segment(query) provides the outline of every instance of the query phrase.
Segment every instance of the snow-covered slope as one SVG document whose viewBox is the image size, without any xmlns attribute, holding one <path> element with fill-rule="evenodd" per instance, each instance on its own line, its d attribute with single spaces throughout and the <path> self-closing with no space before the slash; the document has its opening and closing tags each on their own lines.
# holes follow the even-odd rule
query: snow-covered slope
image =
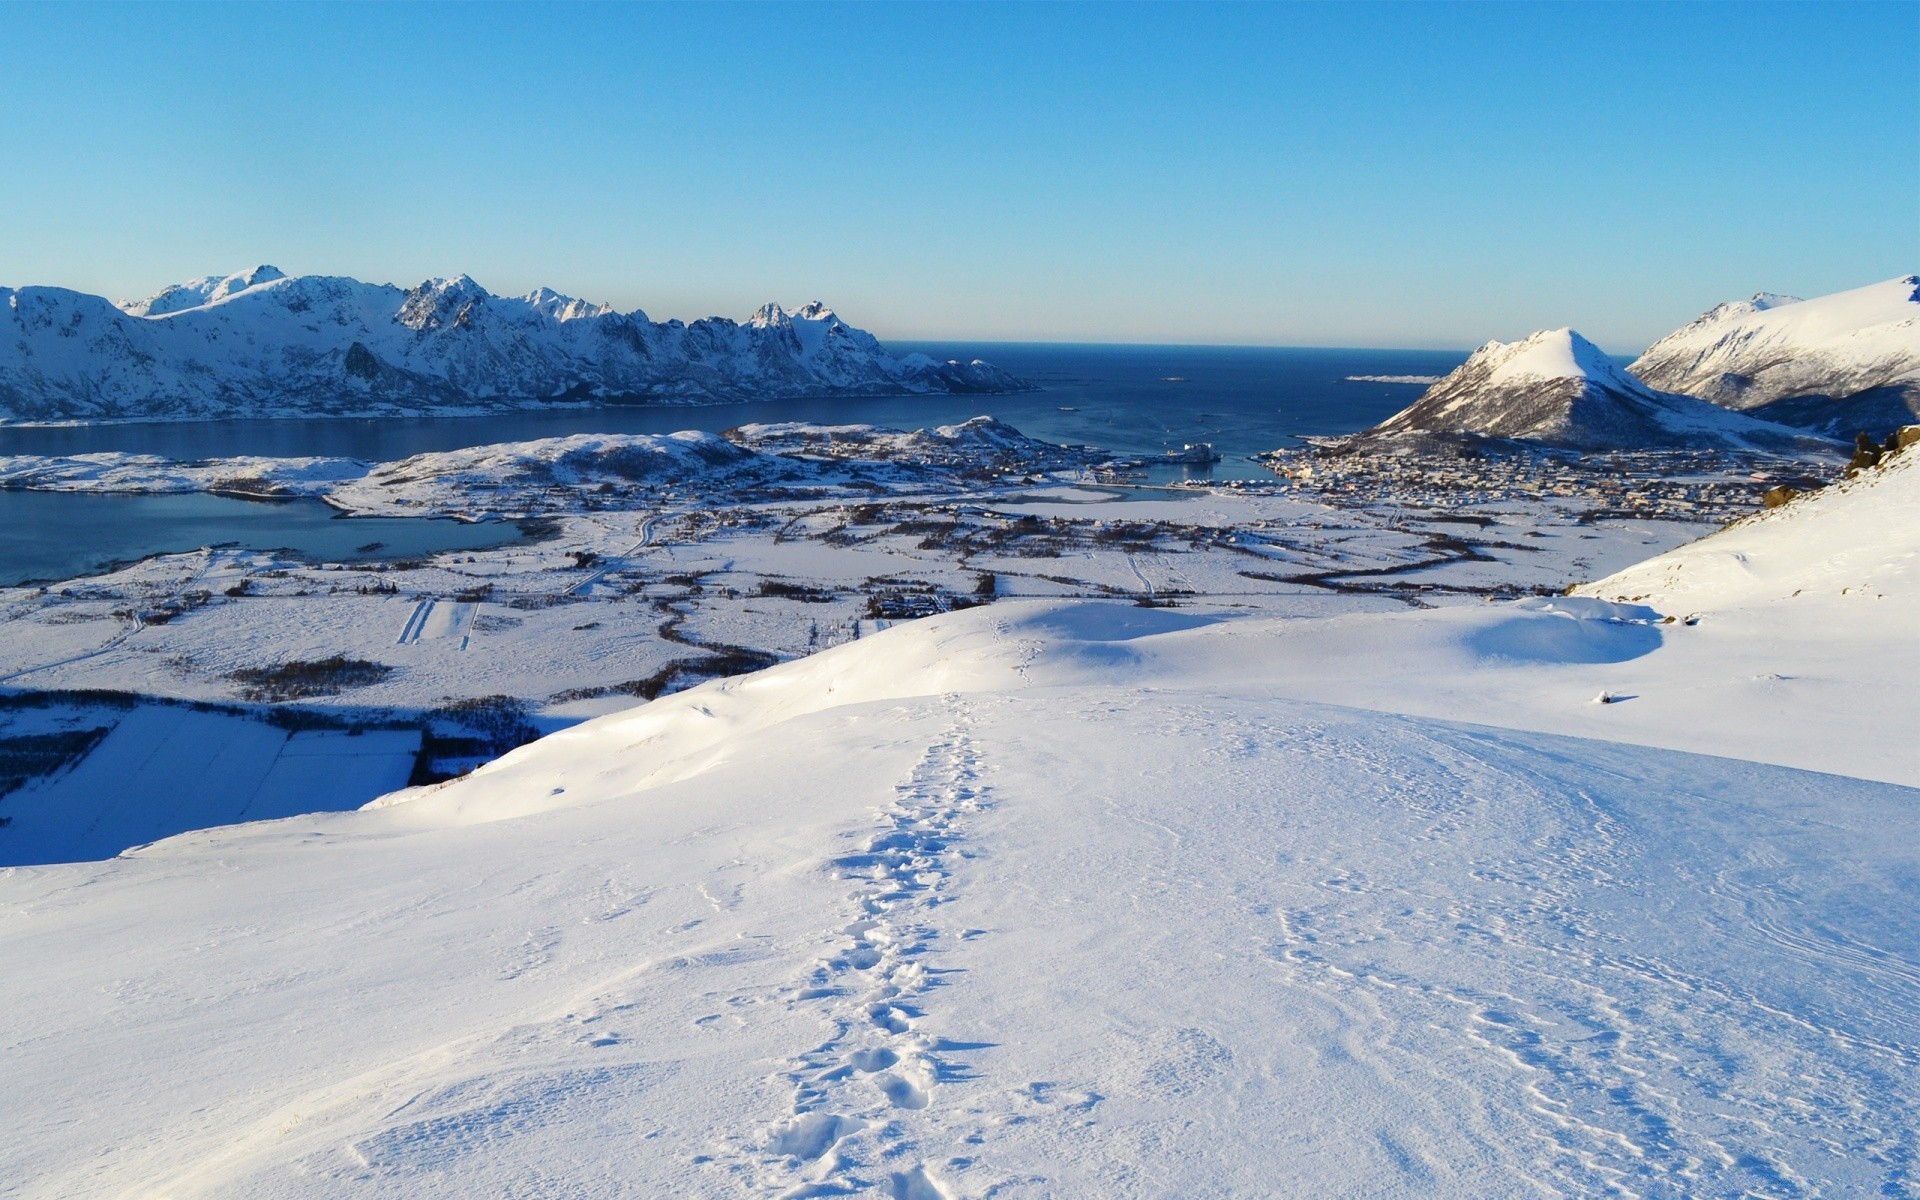
<svg viewBox="0 0 1920 1200">
<path fill-rule="evenodd" d="M 1920 276 L 1909 275 L 1851 291 L 1808 300 L 1763 293 L 1748 301 L 1724 303 L 1654 344 L 1632 365 L 1632 372 L 1652 386 L 1697 397 L 1778 421 L 1844 437 L 1864 428 L 1878 436 L 1920 414 Z"/>
<path fill-rule="evenodd" d="M 1846 604 L 1839 597 L 1892 598 L 1898 614 L 1894 619 L 1874 618 L 1892 640 L 1903 630 L 1913 635 L 1913 644 L 1889 648 L 1920 653 L 1920 611 L 1913 607 L 1920 594 L 1920 452 L 1910 446 L 1889 455 L 1884 464 L 1742 520 L 1712 536 L 1651 559 L 1580 589 L 1586 594 L 1644 601 L 1669 610 L 1686 607 L 1778 607 L 1783 618 L 1818 627 L 1832 620 L 1805 610 Z M 1864 614 L 1852 617 L 1850 624 L 1868 619 Z"/>
<path fill-rule="evenodd" d="M 28 421 L 466 411 L 558 401 L 706 400 L 915 392 L 994 392 L 1020 389 L 1023 384 L 984 362 L 939 362 L 920 354 L 897 356 L 817 302 L 790 313 L 770 303 L 743 325 L 723 318 L 659 323 L 540 289 L 524 297 L 494 297 L 469 278 L 430 280 L 410 290 L 327 276 L 288 277 L 266 265 L 249 272 L 170 287 L 146 301 L 116 306 L 99 297 L 53 288 L 0 289 L 0 420 Z"/>
<path fill-rule="evenodd" d="M 1 1172 L 20 1197 L 692 1196 L 1833 1196 L 1911 1192 L 1920 1077 L 1920 772 L 1911 753 L 1920 557 L 1913 462 L 1890 466 L 1596 586 L 1605 595 L 1324 620 L 1250 620 L 1100 603 L 1003 604 L 908 624 L 791 664 L 704 686 L 543 739 L 455 783 L 397 794 L 365 811 L 199 831 L 106 862 L 0 871 Z"/>
<path fill-rule="evenodd" d="M 1541 330 L 1516 343 L 1489 342 L 1407 408 L 1359 436 L 1370 437 L 1422 433 L 1467 434 L 1524 440 L 1577 449 L 1668 448 L 1792 449 L 1810 444 L 1805 436 L 1685 397 L 1653 391 L 1611 361 L 1602 351 L 1573 330 Z"/>
</svg>

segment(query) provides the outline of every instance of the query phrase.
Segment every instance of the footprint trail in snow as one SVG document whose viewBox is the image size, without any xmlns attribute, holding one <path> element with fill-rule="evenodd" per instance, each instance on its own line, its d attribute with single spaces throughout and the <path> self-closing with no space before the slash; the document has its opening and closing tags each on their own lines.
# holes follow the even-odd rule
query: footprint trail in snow
<svg viewBox="0 0 1920 1200">
<path fill-rule="evenodd" d="M 784 1074 L 794 1090 L 791 1111 L 764 1132 L 758 1182 L 765 1193 L 796 1197 L 872 1190 L 906 1200 L 945 1200 L 950 1194 L 927 1159 L 935 1150 L 923 1112 L 936 1104 L 940 1081 L 966 1075 L 965 1064 L 953 1061 L 954 1046 L 940 1038 L 931 1002 L 943 971 L 935 964 L 943 942 L 963 935 L 943 925 L 938 910 L 953 900 L 954 868 L 966 856 L 964 823 L 991 804 L 970 732 L 972 709 L 955 697 L 956 720 L 934 743 L 882 812 L 880 825 L 856 852 L 834 859 L 829 868 L 850 886 L 852 921 L 843 928 L 840 949 L 814 965 L 789 1002 L 819 1008 L 830 1032 L 823 1042 L 795 1058 Z"/>
</svg>

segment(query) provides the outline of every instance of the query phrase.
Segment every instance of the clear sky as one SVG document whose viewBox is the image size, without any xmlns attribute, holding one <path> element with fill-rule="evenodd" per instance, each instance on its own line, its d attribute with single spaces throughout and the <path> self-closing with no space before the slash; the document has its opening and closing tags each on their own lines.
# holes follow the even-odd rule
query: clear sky
<svg viewBox="0 0 1920 1200">
<path fill-rule="evenodd" d="M 1614 352 L 1631 352 L 1717 301 L 1765 289 L 1818 295 L 1920 269 L 1920 4 L 1331 4 L 1327 5 L 668 5 L 25 5 L 0 8 L 0 280 L 140 297 L 171 281 L 255 265 L 403 283 L 466 272 L 497 293 L 546 286 L 655 316 L 745 315 L 762 301 L 825 299 L 851 321 L 889 337 L 1462 347 L 1569 322 Z"/>
</svg>

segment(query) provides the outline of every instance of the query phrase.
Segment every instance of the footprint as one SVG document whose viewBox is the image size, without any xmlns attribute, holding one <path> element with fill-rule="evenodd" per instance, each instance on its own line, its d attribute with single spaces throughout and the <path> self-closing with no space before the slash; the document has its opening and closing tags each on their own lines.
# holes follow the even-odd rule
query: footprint
<svg viewBox="0 0 1920 1200">
<path fill-rule="evenodd" d="M 915 1110 L 926 1108 L 930 1100 L 924 1090 L 898 1075 L 886 1074 L 878 1077 L 876 1081 L 883 1093 L 894 1108 Z"/>
<path fill-rule="evenodd" d="M 917 1165 L 907 1172 L 893 1174 L 890 1178 L 890 1188 L 892 1200 L 950 1200 L 950 1194 L 930 1176 L 923 1165 Z"/>
<path fill-rule="evenodd" d="M 874 1025 L 890 1033 L 899 1034 L 908 1032 L 911 1026 L 904 1012 L 890 1005 L 876 1005 L 869 1009 L 869 1016 Z"/>
<path fill-rule="evenodd" d="M 884 1070 L 895 1065 L 899 1060 L 898 1053 L 886 1048 L 874 1048 L 856 1052 L 851 1058 L 852 1065 L 859 1071 L 870 1073 Z"/>
<path fill-rule="evenodd" d="M 801 1114 L 772 1129 L 768 1147 L 774 1153 L 807 1162 L 819 1159 L 841 1140 L 866 1128 L 866 1123 L 856 1118 L 830 1113 L 815 1112 Z"/>
</svg>

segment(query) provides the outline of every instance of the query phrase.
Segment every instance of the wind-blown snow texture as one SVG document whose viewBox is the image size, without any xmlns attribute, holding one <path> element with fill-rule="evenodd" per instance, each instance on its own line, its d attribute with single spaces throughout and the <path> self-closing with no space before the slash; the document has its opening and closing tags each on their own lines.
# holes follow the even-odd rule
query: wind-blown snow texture
<svg viewBox="0 0 1920 1200">
<path fill-rule="evenodd" d="M 1909 275 L 1858 289 L 1809 300 L 1763 293 L 1748 301 L 1724 303 L 1652 345 L 1629 369 L 1655 388 L 1684 393 L 1773 420 L 1846 437 L 1861 429 L 1880 435 L 1920 414 L 1920 276 Z"/>
<path fill-rule="evenodd" d="M 392 795 L 367 810 L 200 831 L 99 863 L 0 871 L 8 1087 L 0 1090 L 0 1171 L 22 1197 L 565 1196 L 1837 1196 L 1913 1194 L 1920 1085 L 1920 773 L 1910 752 L 1920 591 L 1920 473 L 1904 460 L 1565 598 L 1325 620 L 1234 619 L 1102 603 L 1002 605 L 931 618 L 757 674 L 706 685 L 545 738 L 454 783 Z"/>
<path fill-rule="evenodd" d="M 1516 343 L 1489 342 L 1407 408 L 1359 436 L 1366 437 L 1415 433 L 1451 433 L 1523 440 L 1576 449 L 1667 448 L 1792 449 L 1812 444 L 1798 432 L 1744 417 L 1691 398 L 1654 391 L 1612 362 L 1602 351 L 1573 330 L 1541 330 Z"/>
<path fill-rule="evenodd" d="M 816 301 L 790 313 L 769 303 L 743 325 L 724 318 L 659 323 L 541 289 L 522 297 L 494 297 L 468 277 L 430 280 L 410 290 L 329 276 L 288 277 L 266 265 L 245 273 L 173 286 L 143 302 L 115 306 L 103 298 L 57 288 L 0 289 L 0 420 L 30 421 L 466 412 L 560 401 L 709 400 L 931 392 L 958 393 L 1020 391 L 1021 382 L 980 360 L 940 362 L 919 353 L 897 357 Z"/>
</svg>

